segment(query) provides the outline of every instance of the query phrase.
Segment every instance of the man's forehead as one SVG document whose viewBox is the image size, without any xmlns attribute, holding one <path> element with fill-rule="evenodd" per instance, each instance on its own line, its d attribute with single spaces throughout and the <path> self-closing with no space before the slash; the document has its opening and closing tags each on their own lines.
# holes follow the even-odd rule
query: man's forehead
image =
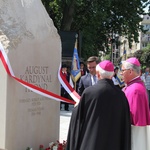
<svg viewBox="0 0 150 150">
<path fill-rule="evenodd" d="M 87 65 L 90 65 L 94 64 L 95 66 L 96 62 L 94 61 L 92 62 L 88 62 Z"/>
</svg>

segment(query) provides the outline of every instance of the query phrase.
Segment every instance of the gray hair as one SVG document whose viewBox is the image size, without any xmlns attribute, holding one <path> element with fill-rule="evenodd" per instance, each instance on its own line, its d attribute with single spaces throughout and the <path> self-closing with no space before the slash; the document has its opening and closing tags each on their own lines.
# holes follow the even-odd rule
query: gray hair
<svg viewBox="0 0 150 150">
<path fill-rule="evenodd" d="M 124 69 L 132 69 L 138 74 L 140 74 L 141 70 L 141 67 L 139 66 L 137 66 L 128 62 L 124 61 L 122 61 L 122 65 L 126 68 Z"/>
<path fill-rule="evenodd" d="M 112 78 L 113 74 L 114 76 L 114 71 L 110 72 L 111 71 L 106 71 L 99 66 L 99 63 L 96 67 L 96 71 L 99 72 L 99 73 L 102 78 Z"/>
</svg>

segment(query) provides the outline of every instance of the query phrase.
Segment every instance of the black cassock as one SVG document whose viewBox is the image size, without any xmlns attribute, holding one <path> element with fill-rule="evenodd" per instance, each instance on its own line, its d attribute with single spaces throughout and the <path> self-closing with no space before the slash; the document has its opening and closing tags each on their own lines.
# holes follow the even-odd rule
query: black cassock
<svg viewBox="0 0 150 150">
<path fill-rule="evenodd" d="M 74 108 L 71 119 L 69 129 L 67 140 L 67 145 L 66 150 L 131 150 L 131 129 L 130 114 L 128 102 L 123 92 L 119 89 L 115 87 L 112 80 L 106 79 L 100 79 L 98 83 L 93 86 L 86 88 L 81 97 L 79 104 Z"/>
</svg>

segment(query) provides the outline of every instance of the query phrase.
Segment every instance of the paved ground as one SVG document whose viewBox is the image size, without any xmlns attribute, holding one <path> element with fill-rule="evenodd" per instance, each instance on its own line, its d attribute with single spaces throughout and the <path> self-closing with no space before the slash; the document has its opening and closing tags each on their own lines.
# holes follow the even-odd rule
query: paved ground
<svg viewBox="0 0 150 150">
<path fill-rule="evenodd" d="M 62 110 L 60 112 L 60 134 L 59 141 L 62 142 L 64 141 L 62 140 L 67 140 L 67 136 L 68 130 L 69 125 L 72 112 L 72 110 L 74 106 L 73 105 L 69 105 L 69 111 L 66 111 L 63 109 L 64 107 L 62 103 Z"/>
</svg>

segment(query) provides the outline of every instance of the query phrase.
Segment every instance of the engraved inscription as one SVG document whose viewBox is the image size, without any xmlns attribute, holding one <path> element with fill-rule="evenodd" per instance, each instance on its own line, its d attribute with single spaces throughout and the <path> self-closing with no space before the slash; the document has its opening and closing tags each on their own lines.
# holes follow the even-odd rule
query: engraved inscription
<svg viewBox="0 0 150 150">
<path fill-rule="evenodd" d="M 44 97 L 40 98 L 31 98 L 21 99 L 20 98 L 19 103 L 24 105 L 25 104 L 29 105 L 27 109 L 27 112 L 32 116 L 34 116 L 41 115 L 43 110 L 44 110 L 44 106 L 42 104 L 43 101 L 48 100 L 48 98 Z"/>
<path fill-rule="evenodd" d="M 20 75 L 20 79 L 34 85 L 44 89 L 47 90 L 50 84 L 51 81 L 52 83 L 51 75 L 49 71 L 49 67 L 47 66 L 28 66 L 25 68 L 24 75 Z M 40 97 L 36 98 L 32 97 L 34 98 L 24 98 L 19 100 L 19 103 L 24 105 L 25 107 L 27 103 L 27 112 L 32 116 L 42 115 L 41 114 L 44 109 L 44 107 L 43 103 L 45 100 L 49 100 L 48 98 L 44 97 L 38 98 Z M 33 92 L 30 89 L 26 88 L 25 87 L 25 92 Z"/>
<path fill-rule="evenodd" d="M 43 89 L 48 90 L 49 83 L 48 85 L 48 83 L 52 82 L 51 75 L 49 72 L 49 67 L 47 66 L 27 66 L 25 70 L 25 74 L 24 75 L 20 75 L 20 79 L 32 84 L 33 84 Z M 26 88 L 25 91 L 26 92 L 30 92 L 32 91 Z"/>
</svg>

